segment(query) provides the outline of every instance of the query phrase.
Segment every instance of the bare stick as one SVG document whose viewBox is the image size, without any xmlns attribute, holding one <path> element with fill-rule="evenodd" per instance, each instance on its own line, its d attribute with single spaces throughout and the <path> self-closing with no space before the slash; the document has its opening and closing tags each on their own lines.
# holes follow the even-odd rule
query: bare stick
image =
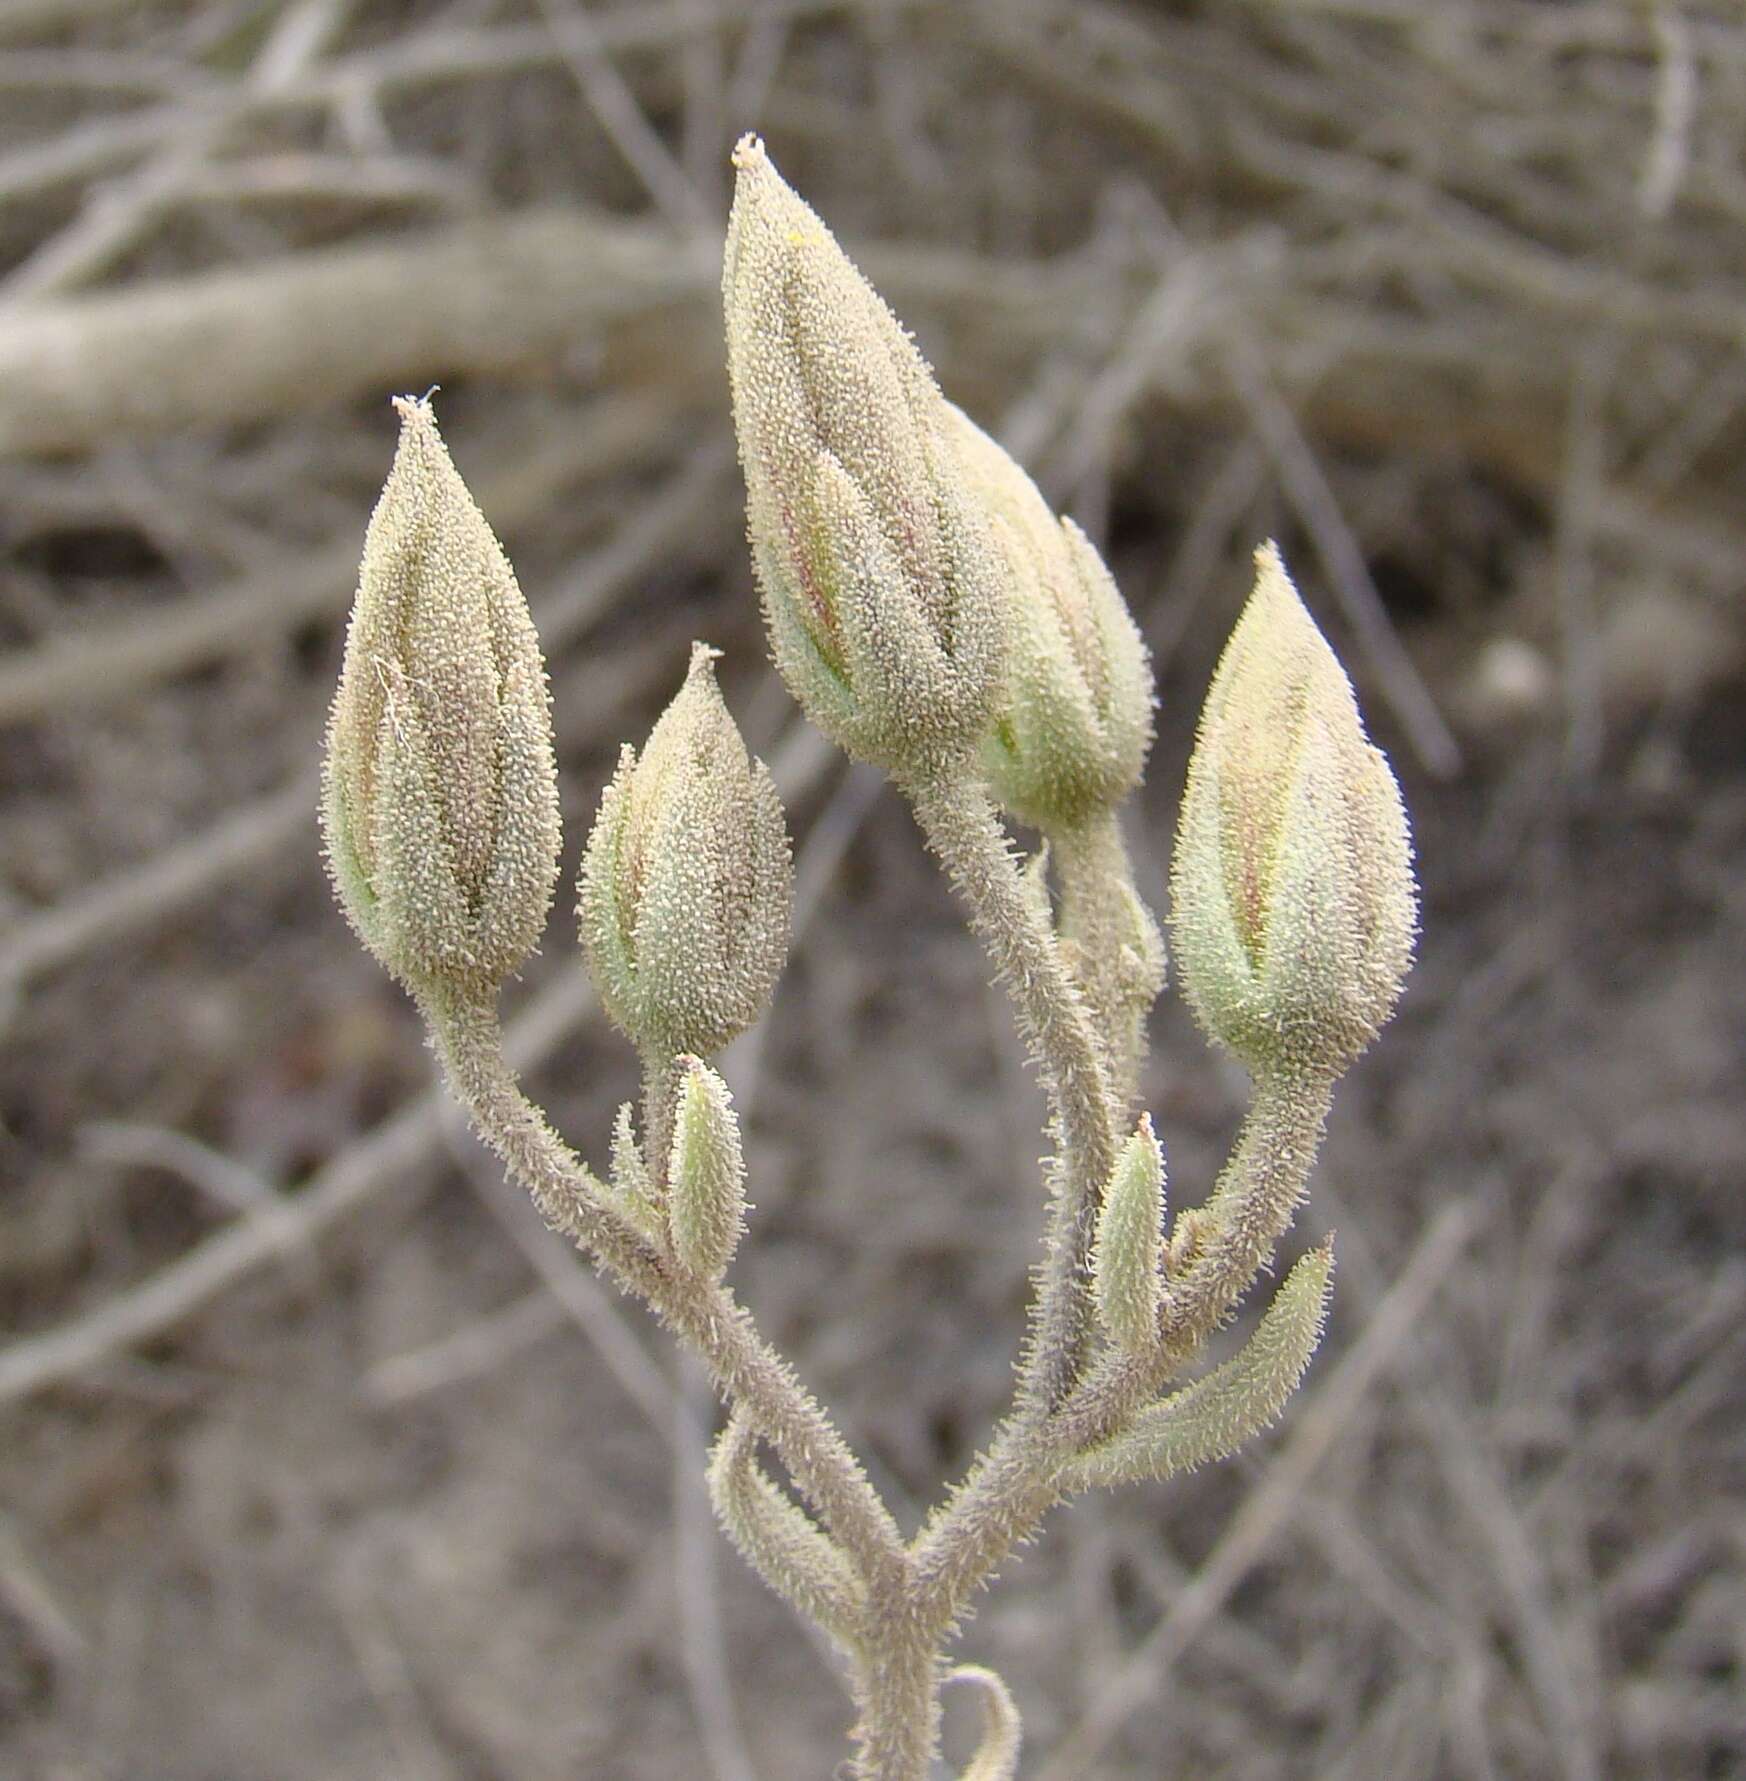
<svg viewBox="0 0 1746 1781">
<path fill-rule="evenodd" d="M 93 1309 L 39 1334 L 18 1339 L 0 1353 L 0 1404 L 20 1399 L 85 1372 L 129 1347 L 151 1340 L 182 1321 L 277 1254 L 283 1243 L 278 1231 L 252 1219 L 233 1222 L 139 1284 L 112 1295 Z M 433 1088 L 327 1164 L 286 1206 L 302 1241 L 310 1242 L 353 1210 L 426 1163 L 440 1141 L 436 1119 L 447 1098 Z M 578 972 L 562 978 L 524 1014 L 516 1034 L 540 1056 L 554 1047 L 593 1007 L 592 991 Z"/>
<path fill-rule="evenodd" d="M 135 435 L 301 412 L 368 390 L 412 386 L 460 368 L 489 374 L 558 363 L 610 323 L 656 317 L 679 299 L 700 300 L 714 278 L 713 264 L 643 226 L 611 224 L 576 213 L 533 212 L 505 220 L 472 222 L 415 242 L 319 250 L 276 265 L 214 273 L 25 308 L 12 313 L 0 342 L 0 375 L 18 381 L 0 404 L 0 453 L 83 448 L 120 432 Z"/>
<path fill-rule="evenodd" d="M 709 229 L 713 220 L 693 184 L 652 125 L 621 73 L 604 53 L 598 28 L 576 0 L 538 0 L 565 63 L 594 116 L 667 220 L 683 236 Z"/>
<path fill-rule="evenodd" d="M 611 1294 L 573 1248 L 542 1222 L 529 1198 L 465 1130 L 458 1108 L 444 1107 L 445 1133 L 475 1192 L 541 1282 L 546 1296 L 582 1335 L 649 1427 L 666 1443 L 674 1436 L 674 1385 Z"/>
<path fill-rule="evenodd" d="M 693 1709 L 715 1781 L 757 1781 L 740 1725 L 728 1668 L 716 1566 L 717 1543 L 705 1480 L 709 1458 L 705 1427 L 711 1400 L 706 1379 L 694 1363 L 684 1368 L 685 1376 L 673 1400 L 673 1490 L 677 1535 L 674 1570 L 678 1601 L 681 1653 Z"/>
<path fill-rule="evenodd" d="M 1359 545 L 1314 454 L 1290 410 L 1269 383 L 1259 354 L 1241 335 L 1226 344 L 1225 365 L 1288 496 L 1310 534 L 1363 650 L 1377 670 L 1383 696 L 1399 719 L 1421 764 L 1439 778 L 1451 778 L 1460 768 L 1461 756 L 1458 744 L 1390 622 Z"/>
<path fill-rule="evenodd" d="M 145 620 L 117 622 L 93 638 L 63 637 L 0 658 L 0 722 L 17 722 L 82 702 L 107 702 L 136 693 L 152 681 L 248 649 L 260 638 L 344 609 L 356 585 L 356 539 L 349 535 L 284 568 L 262 572 L 218 593 L 193 597 L 174 610 Z M 563 487 L 666 448 L 674 413 L 672 406 L 641 396 L 607 396 L 493 477 L 481 477 L 481 494 L 500 529 L 512 530 L 543 510 Z M 564 625 L 580 624 L 631 571 L 628 550 L 608 561 L 574 598 L 580 610 L 560 613 Z M 639 525 L 634 536 L 646 549 L 649 531 Z"/>
<path fill-rule="evenodd" d="M 119 874 L 70 899 L 16 923 L 0 945 L 0 988 L 18 989 L 102 944 L 146 929 L 278 853 L 299 833 L 313 834 L 316 774 L 299 774 L 289 785 L 228 815 L 210 829 L 137 868 Z"/>
<path fill-rule="evenodd" d="M 473 1319 L 439 1340 L 385 1358 L 371 1367 L 360 1382 L 363 1395 L 374 1405 L 392 1406 L 492 1374 L 507 1361 L 566 1325 L 567 1319 L 563 1306 L 542 1287 L 531 1290 L 502 1308 Z"/>
<path fill-rule="evenodd" d="M 159 214 L 197 178 L 209 155 L 220 145 L 230 112 L 219 109 L 194 114 L 188 128 L 169 139 L 152 162 L 102 192 L 68 227 L 42 245 L 0 285 L 0 300 L 15 302 L 74 287 L 101 273 L 141 238 Z M 262 93 L 280 89 L 316 56 L 340 21 L 328 0 L 305 0 L 283 14 L 253 61 L 245 85 Z"/>
</svg>

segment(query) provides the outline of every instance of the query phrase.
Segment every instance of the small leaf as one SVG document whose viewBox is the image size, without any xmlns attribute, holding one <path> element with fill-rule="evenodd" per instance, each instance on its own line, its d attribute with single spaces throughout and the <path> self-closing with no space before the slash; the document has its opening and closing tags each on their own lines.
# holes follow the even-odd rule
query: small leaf
<svg viewBox="0 0 1746 1781">
<path fill-rule="evenodd" d="M 611 1182 L 625 1210 L 646 1236 L 657 1237 L 661 1229 L 661 1218 L 635 1131 L 633 1110 L 629 1101 L 620 1105 L 614 1128 L 611 1149 Z"/>
<path fill-rule="evenodd" d="M 669 1170 L 668 1217 L 674 1255 L 682 1265 L 713 1282 L 722 1278 L 743 1230 L 744 1168 L 738 1125 L 724 1081 L 698 1058 L 683 1059 L 684 1078 L 680 1086 Z"/>
<path fill-rule="evenodd" d="M 1139 1127 L 1123 1148 L 1104 1195 L 1093 1258 L 1093 1279 L 1100 1319 L 1111 1341 L 1130 1354 L 1144 1354 L 1156 1343 L 1161 1290 L 1160 1266 L 1163 1247 L 1164 1169 L 1162 1153 L 1148 1115 L 1142 1115 Z"/>
<path fill-rule="evenodd" d="M 1252 1337 L 1233 1359 L 1182 1390 L 1140 1412 L 1124 1432 L 1079 1457 L 1065 1470 L 1064 1483 L 1070 1491 L 1167 1477 L 1227 1457 L 1277 1418 L 1299 1383 L 1321 1336 L 1326 1314 L 1333 1257 L 1330 1242 L 1304 1255 L 1292 1270 Z"/>
<path fill-rule="evenodd" d="M 977 1664 L 956 1667 L 944 1679 L 945 1684 L 970 1683 L 978 1686 L 982 1694 L 984 1718 L 982 1738 L 969 1766 L 964 1769 L 959 1781 L 1011 1781 L 1016 1774 L 1022 1735 L 1019 1712 L 1008 1688 L 998 1673 Z"/>
<path fill-rule="evenodd" d="M 756 1461 L 757 1436 L 743 1408 L 736 1408 L 714 1447 L 707 1479 L 712 1502 L 721 1524 L 738 1551 L 770 1586 L 850 1652 L 860 1649 L 868 1608 L 864 1585 L 848 1558 L 799 1506 L 769 1479 Z"/>
</svg>

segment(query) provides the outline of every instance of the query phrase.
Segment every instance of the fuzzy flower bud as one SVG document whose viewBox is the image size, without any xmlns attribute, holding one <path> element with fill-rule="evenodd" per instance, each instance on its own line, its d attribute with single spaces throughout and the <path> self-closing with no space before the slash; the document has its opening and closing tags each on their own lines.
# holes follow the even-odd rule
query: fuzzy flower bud
<svg viewBox="0 0 1746 1781">
<path fill-rule="evenodd" d="M 981 761 L 996 799 L 1020 821 L 1049 832 L 1075 828 L 1096 812 L 1112 809 L 1138 785 L 1152 737 L 1153 687 L 1147 651 L 1119 590 L 1095 548 L 1071 520 L 1058 520 L 1020 464 L 962 412 L 948 404 L 951 431 L 965 475 L 982 502 L 1013 601 L 1011 644 L 1004 704 L 982 747 Z"/>
<path fill-rule="evenodd" d="M 338 898 L 362 940 L 391 973 L 408 984 L 448 983 L 472 994 L 487 993 L 525 961 L 543 930 L 555 883 L 560 837 L 549 698 L 537 636 L 508 560 L 449 458 L 427 401 L 399 398 L 402 432 L 393 465 L 367 531 L 359 581 L 329 733 L 321 801 L 326 854 Z"/>
<path fill-rule="evenodd" d="M 747 136 L 734 151 L 738 176 L 725 257 L 723 288 L 733 406 L 748 495 L 749 534 L 777 666 L 812 720 L 850 754 L 896 773 L 930 771 L 972 750 L 997 705 L 1009 624 L 1003 579 L 984 521 L 949 441 L 947 407 L 912 340 L 807 205 L 782 180 L 756 137 Z"/>
<path fill-rule="evenodd" d="M 1289 581 L 1275 546 L 1257 551 L 1257 584 L 1214 673 L 1188 775 L 1172 877 L 1172 929 L 1184 986 L 1204 1026 L 1250 1064 L 1341 1070 L 1368 1044 L 1391 1013 L 1410 962 L 1417 909 L 1407 822 L 1397 784 L 1385 759 L 1366 739 L 1350 683 Z"/>
<path fill-rule="evenodd" d="M 607 790 L 583 860 L 578 914 L 590 969 L 608 1014 L 640 1048 L 673 1053 L 714 1053 L 762 1014 L 787 955 L 792 887 L 789 845 L 780 801 L 766 769 L 750 757 L 717 688 L 709 646 L 695 644 L 686 683 L 657 723 L 639 760 L 628 744 Z"/>
</svg>

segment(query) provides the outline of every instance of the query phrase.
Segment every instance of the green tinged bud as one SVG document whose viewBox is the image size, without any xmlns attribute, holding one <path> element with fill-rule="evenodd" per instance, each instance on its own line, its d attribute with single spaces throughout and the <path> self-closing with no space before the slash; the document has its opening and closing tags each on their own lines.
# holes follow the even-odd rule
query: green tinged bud
<svg viewBox="0 0 1746 1781">
<path fill-rule="evenodd" d="M 790 851 L 782 809 L 767 769 L 750 757 L 716 685 L 710 648 L 696 644 L 685 684 L 656 725 L 639 760 L 628 744 L 604 798 L 583 859 L 578 914 L 589 967 L 607 1013 L 640 1048 L 664 1055 L 714 1053 L 762 1015 L 787 955 L 792 894 Z"/>
<path fill-rule="evenodd" d="M 1338 1072 L 1363 1050 L 1392 1012 L 1410 962 L 1417 910 L 1407 822 L 1397 783 L 1384 757 L 1367 741 L 1349 680 L 1293 588 L 1274 545 L 1257 551 L 1257 583 L 1215 672 L 1188 772 L 1172 874 L 1172 931 L 1185 990 L 1205 1028 L 1253 1066 L 1285 1065 Z"/>
<path fill-rule="evenodd" d="M 695 1057 L 683 1059 L 668 1178 L 668 1220 L 673 1253 L 680 1264 L 714 1283 L 723 1276 L 744 1229 L 745 1175 L 739 1129 L 726 1085 L 717 1074 Z"/>
<path fill-rule="evenodd" d="M 1020 464 L 958 409 L 947 405 L 951 431 L 965 475 L 982 502 L 1012 600 L 1011 642 L 1004 700 L 980 753 L 982 765 L 998 802 L 1023 823 L 1048 831 L 1075 828 L 1097 811 L 1114 809 L 1138 785 L 1152 738 L 1154 698 L 1150 665 L 1142 638 L 1112 577 L 1094 547 L 1072 520 L 1058 520 Z"/>
<path fill-rule="evenodd" d="M 409 984 L 449 983 L 471 994 L 486 994 L 524 962 L 544 929 L 557 873 L 560 834 L 549 698 L 537 636 L 508 560 L 450 460 L 428 401 L 398 398 L 402 429 L 395 460 L 367 530 L 358 590 L 328 732 L 321 809 L 327 860 L 339 900 L 361 939 L 393 975 Z"/>
<path fill-rule="evenodd" d="M 723 291 L 734 415 L 747 487 L 750 540 L 777 666 L 810 717 L 850 755 L 898 773 L 932 771 L 971 750 L 996 709 L 1010 620 L 1002 575 L 983 518 L 950 442 L 948 409 L 912 340 L 807 205 L 782 180 L 756 137 L 747 136 L 734 151 L 738 176 L 725 256 Z"/>
<path fill-rule="evenodd" d="M 1305 1254 L 1292 1270 L 1252 1336 L 1235 1357 L 1186 1388 L 1142 1410 L 1122 1433 L 1081 1456 L 1066 1472 L 1064 1481 L 1069 1491 L 1165 1478 L 1227 1457 L 1276 1420 L 1301 1381 L 1319 1341 L 1326 1319 L 1333 1262 L 1331 1241 Z"/>
<path fill-rule="evenodd" d="M 1121 1151 L 1103 1198 L 1093 1257 L 1093 1281 L 1100 1320 L 1111 1341 L 1125 1352 L 1142 1356 L 1156 1345 L 1162 1288 L 1161 1263 L 1164 1241 L 1164 1161 L 1149 1115 L 1143 1115 L 1138 1128 Z"/>
</svg>

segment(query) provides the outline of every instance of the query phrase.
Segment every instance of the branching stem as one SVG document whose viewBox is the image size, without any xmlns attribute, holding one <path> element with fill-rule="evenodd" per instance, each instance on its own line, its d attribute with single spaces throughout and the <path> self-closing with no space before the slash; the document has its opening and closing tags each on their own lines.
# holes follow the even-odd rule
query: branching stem
<svg viewBox="0 0 1746 1781">
<path fill-rule="evenodd" d="M 433 986 L 418 997 L 454 1091 L 482 1137 L 530 1193 L 546 1222 L 585 1248 L 621 1287 L 645 1298 L 662 1319 L 703 1358 L 722 1397 L 744 1405 L 801 1490 L 862 1572 L 871 1593 L 900 1601 L 908 1597 L 910 1565 L 897 1529 L 863 1470 L 827 1415 L 755 1329 L 751 1318 L 726 1289 L 680 1272 L 611 1207 L 607 1190 L 523 1093 L 503 1056 L 501 1027 L 493 1003 L 456 996 Z"/>
<path fill-rule="evenodd" d="M 1129 1357 L 1106 1351 L 1065 1401 L 1039 1427 L 1009 1418 L 990 1448 L 913 1544 L 921 1615 L 926 1623 L 948 1626 L 961 1615 L 974 1591 L 997 1570 L 1014 1546 L 1031 1537 L 1057 1497 L 1061 1463 L 1110 1436 L 1184 1364 L 1225 1317 L 1286 1230 L 1309 1177 L 1332 1090 L 1331 1077 L 1280 1071 L 1258 1079 L 1250 1112 L 1213 1194 L 1196 1215 L 1203 1225 L 1196 1252 L 1167 1291 L 1158 1346 L 1151 1356 Z"/>
</svg>

